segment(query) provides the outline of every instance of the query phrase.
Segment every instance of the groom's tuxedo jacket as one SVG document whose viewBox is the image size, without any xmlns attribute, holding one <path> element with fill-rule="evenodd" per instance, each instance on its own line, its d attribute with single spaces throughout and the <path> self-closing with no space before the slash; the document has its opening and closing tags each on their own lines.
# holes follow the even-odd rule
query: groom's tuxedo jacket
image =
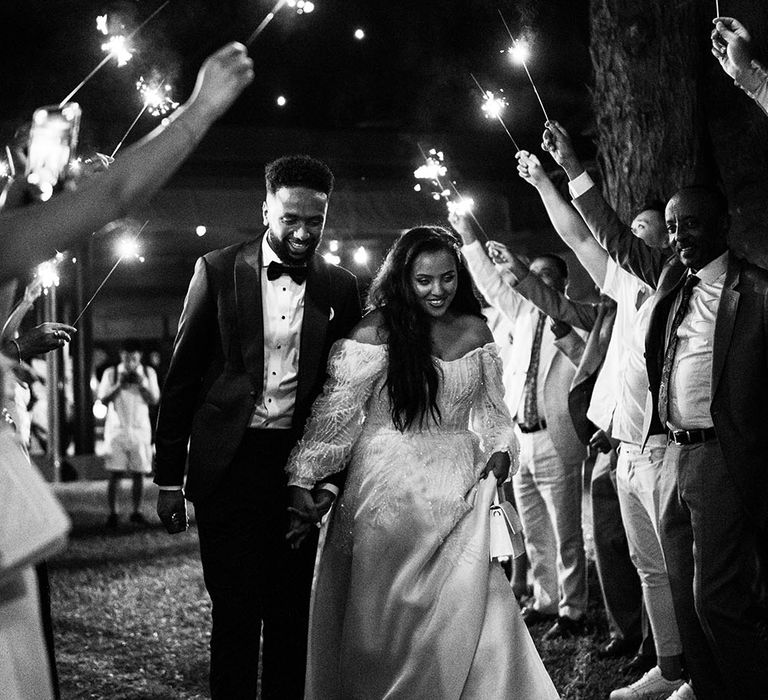
<svg viewBox="0 0 768 700">
<path fill-rule="evenodd" d="M 211 252 L 198 259 L 184 304 L 170 365 L 161 396 L 156 435 L 155 482 L 162 486 L 181 485 L 187 472 L 185 492 L 190 501 L 204 500 L 216 486 L 226 471 L 242 439 L 264 385 L 264 344 L 261 284 L 261 247 L 263 235 L 254 240 Z M 322 389 L 330 347 L 338 339 L 346 336 L 360 319 L 360 304 L 356 278 L 346 270 L 329 264 L 317 254 L 309 260 L 299 352 L 298 384 L 292 426 L 299 434 L 309 414 L 312 403 Z M 258 256 L 258 270 L 246 261 Z"/>
<path fill-rule="evenodd" d="M 765 436 L 768 425 L 768 272 L 729 253 L 726 277 L 716 319 L 712 353 L 711 402 L 710 411 L 726 464 L 748 512 L 758 527 L 765 528 L 768 523 L 768 441 Z M 652 414 L 646 415 L 646 432 L 664 432 L 658 418 L 658 397 L 664 357 L 667 321 L 688 269 L 675 257 L 665 258 L 660 251 L 649 248 L 635 237 L 607 204 L 595 186 L 572 201 L 600 243 L 617 263 L 656 289 L 646 341 L 646 362 L 653 401 Z"/>
</svg>

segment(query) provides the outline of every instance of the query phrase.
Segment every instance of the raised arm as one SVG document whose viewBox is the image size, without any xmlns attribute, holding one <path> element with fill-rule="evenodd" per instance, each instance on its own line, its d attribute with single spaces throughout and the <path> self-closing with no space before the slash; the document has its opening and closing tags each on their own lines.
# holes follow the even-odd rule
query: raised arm
<svg viewBox="0 0 768 700">
<path fill-rule="evenodd" d="M 491 241 L 488 245 L 489 253 L 501 275 L 509 280 L 515 291 L 531 302 L 551 318 L 587 331 L 591 330 L 599 313 L 599 305 L 573 301 L 556 289 L 549 286 L 535 274 L 531 273 L 528 267 L 504 245 L 496 241 Z"/>
<path fill-rule="evenodd" d="M 113 220 L 124 216 L 131 205 L 148 197 L 161 187 L 196 147 L 198 142 L 218 117 L 224 113 L 253 78 L 252 62 L 247 56 L 245 47 L 233 41 L 208 58 L 199 71 L 196 86 L 189 100 L 172 115 L 167 126 L 160 126 L 141 141 L 122 152 L 107 171 L 89 178 L 77 190 L 63 192 L 47 202 L 0 213 L 0 246 L 4 252 L 0 259 L 0 280 L 16 275 L 34 265 L 52 257 L 59 250 L 63 250 Z"/>
<path fill-rule="evenodd" d="M 478 290 L 489 303 L 513 323 L 528 302 L 512 288 L 510 283 L 515 281 L 512 277 L 505 279 L 501 273 L 490 260 L 473 232 L 471 224 L 467 215 L 462 216 L 452 213 L 448 220 L 461 237 L 464 244 L 462 253 L 474 282 Z"/>
<path fill-rule="evenodd" d="M 595 239 L 579 213 L 562 196 L 543 168 L 538 158 L 526 151 L 521 151 L 517 154 L 518 164 L 517 169 L 521 178 L 535 187 L 545 207 L 551 222 L 560 237 L 576 255 L 597 286 L 602 288 L 605 278 L 608 255 Z"/>
<path fill-rule="evenodd" d="M 729 17 L 719 17 L 714 20 L 715 26 L 711 34 L 712 44 L 712 53 L 718 60 L 725 73 L 754 100 L 763 111 L 768 115 L 768 73 L 764 67 L 752 58 L 751 37 L 747 29 L 736 19 Z"/>
<path fill-rule="evenodd" d="M 554 159 L 564 170 L 569 177 L 571 194 L 574 196 L 573 203 L 597 241 L 617 264 L 655 288 L 667 257 L 661 250 L 649 247 L 632 234 L 630 227 L 622 221 L 606 201 L 587 173 L 577 157 L 567 132 L 555 121 L 550 120 L 544 133 L 542 148 L 550 153 Z"/>
</svg>

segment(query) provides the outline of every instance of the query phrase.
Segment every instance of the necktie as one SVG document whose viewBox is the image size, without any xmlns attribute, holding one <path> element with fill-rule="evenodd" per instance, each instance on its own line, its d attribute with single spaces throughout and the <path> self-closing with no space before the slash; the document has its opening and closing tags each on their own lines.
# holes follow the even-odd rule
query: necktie
<svg viewBox="0 0 768 700">
<path fill-rule="evenodd" d="M 700 280 L 696 275 L 690 275 L 684 283 L 680 304 L 674 316 L 664 357 L 659 395 L 659 415 L 662 425 L 666 426 L 668 415 L 668 389 L 675 358 L 678 341 L 677 331 L 687 313 L 693 288 Z"/>
<path fill-rule="evenodd" d="M 300 284 L 304 283 L 307 277 L 308 269 L 306 266 L 289 266 L 279 262 L 271 261 L 267 268 L 267 278 L 271 281 L 278 279 L 281 275 L 287 275 L 291 277 L 295 283 Z"/>
<path fill-rule="evenodd" d="M 524 390 L 524 407 L 523 422 L 526 427 L 535 427 L 540 421 L 537 404 L 537 384 L 541 345 L 544 326 L 546 315 L 539 311 L 538 319 L 531 348 L 531 355 L 525 381 Z"/>
</svg>

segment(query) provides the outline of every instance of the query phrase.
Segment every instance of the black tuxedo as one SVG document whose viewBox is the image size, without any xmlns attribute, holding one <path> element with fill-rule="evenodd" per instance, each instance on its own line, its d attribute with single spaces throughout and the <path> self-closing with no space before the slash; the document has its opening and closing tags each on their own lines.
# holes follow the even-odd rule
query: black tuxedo
<svg viewBox="0 0 768 700">
<path fill-rule="evenodd" d="M 768 442 L 765 431 L 768 424 L 768 272 L 729 254 L 726 275 L 716 317 L 713 341 L 710 412 L 717 438 L 697 445 L 668 447 L 661 476 L 661 537 L 686 661 L 698 700 L 768 697 L 768 633 L 765 604 L 758 593 L 768 582 L 765 538 L 768 533 Z M 661 251 L 650 249 L 630 234 L 594 187 L 573 201 L 596 237 L 617 263 L 640 277 L 656 289 L 646 341 L 646 362 L 653 403 L 653 414 L 646 417 L 646 435 L 664 431 L 658 416 L 658 403 L 665 349 L 667 323 L 688 269 L 675 257 L 665 258 Z"/>
<path fill-rule="evenodd" d="M 317 254 L 309 260 L 299 352 L 298 380 L 292 430 L 255 430 L 247 427 L 264 385 L 264 339 L 260 265 L 262 239 L 210 252 L 198 260 L 182 311 L 170 366 L 161 396 L 156 439 L 156 484 L 181 485 L 186 470 L 186 497 L 195 503 L 205 581 L 213 603 L 213 629 L 211 643 L 211 686 L 213 698 L 255 698 L 260 627 L 264 636 L 262 697 L 302 697 L 308 606 L 316 538 L 296 551 L 287 548 L 287 478 L 283 470 L 289 452 L 299 438 L 313 402 L 322 389 L 330 345 L 350 332 L 361 316 L 356 278 L 347 271 L 328 264 Z"/>
</svg>

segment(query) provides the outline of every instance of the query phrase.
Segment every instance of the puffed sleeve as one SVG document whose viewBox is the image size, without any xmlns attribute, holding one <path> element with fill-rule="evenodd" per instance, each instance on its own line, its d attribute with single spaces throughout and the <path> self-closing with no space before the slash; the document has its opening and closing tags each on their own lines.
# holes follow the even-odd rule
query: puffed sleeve
<svg viewBox="0 0 768 700">
<path fill-rule="evenodd" d="M 470 417 L 470 429 L 480 437 L 484 461 L 488 459 L 494 452 L 508 451 L 511 459 L 510 476 L 516 472 L 519 465 L 518 459 L 519 447 L 514 431 L 512 418 L 504 400 L 504 388 L 502 380 L 502 362 L 495 344 L 490 342 L 481 349 L 481 374 L 480 385 Z"/>
<path fill-rule="evenodd" d="M 386 372 L 387 362 L 386 346 L 365 344 L 343 338 L 334 344 L 328 359 L 328 376 L 322 393 L 315 401 L 302 438 L 293 450 L 286 466 L 289 477 L 289 485 L 311 488 L 318 482 L 343 469 L 348 461 L 353 447 L 363 428 L 368 402 L 379 378 Z"/>
</svg>

